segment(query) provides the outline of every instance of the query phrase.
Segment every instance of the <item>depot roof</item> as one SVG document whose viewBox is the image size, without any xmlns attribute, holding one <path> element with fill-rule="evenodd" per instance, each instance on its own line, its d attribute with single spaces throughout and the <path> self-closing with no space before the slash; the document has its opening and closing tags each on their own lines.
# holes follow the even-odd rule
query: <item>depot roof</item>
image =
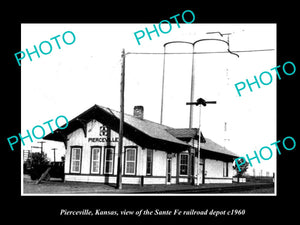
<svg viewBox="0 0 300 225">
<path fill-rule="evenodd" d="M 226 148 L 216 143 L 210 139 L 208 138 L 204 138 L 204 137 L 201 131 L 201 149 L 204 150 L 227 155 L 231 156 L 238 157 L 238 155 L 232 152 Z M 175 129 L 171 128 L 173 129 L 167 129 L 167 131 L 177 138 L 181 139 L 182 140 L 190 141 L 192 139 L 197 139 L 199 138 L 198 133 L 199 133 L 199 129 L 195 128 L 183 128 Z"/>
<path fill-rule="evenodd" d="M 189 146 L 186 142 L 182 141 L 175 137 L 166 130 L 170 127 L 160 124 L 144 119 L 140 119 L 132 115 L 124 114 L 124 137 L 130 140 L 143 147 L 147 148 L 151 148 L 164 150 L 169 151 L 179 151 L 186 150 Z M 109 108 L 97 105 L 93 106 L 78 116 L 73 119 L 69 121 L 69 124 L 67 128 L 63 130 L 56 129 L 53 134 L 51 133 L 45 136 L 44 139 L 48 140 L 52 140 L 65 142 L 65 147 L 67 140 L 67 135 L 71 133 L 80 128 L 84 130 L 86 136 L 86 124 L 90 121 L 94 119 L 109 127 L 113 130 L 118 133 L 119 131 L 120 116 L 120 112 Z"/>
<path fill-rule="evenodd" d="M 129 114 L 124 114 L 124 137 L 134 142 L 142 147 L 164 150 L 168 152 L 176 152 L 186 150 L 192 145 L 187 144 L 191 138 L 198 139 L 198 128 L 189 128 L 175 129 L 168 126 L 144 119 L 141 119 Z M 109 108 L 97 105 L 95 105 L 90 108 L 76 117 L 69 121 L 69 124 L 67 128 L 63 130 L 58 129 L 44 137 L 44 139 L 64 142 L 66 147 L 67 139 L 67 135 L 80 128 L 82 128 L 86 137 L 86 124 L 90 121 L 94 119 L 109 127 L 116 132 L 119 133 L 120 112 Z M 201 149 L 210 151 L 231 156 L 235 156 L 237 155 L 222 147 L 208 138 L 205 138 L 201 132 Z"/>
</svg>

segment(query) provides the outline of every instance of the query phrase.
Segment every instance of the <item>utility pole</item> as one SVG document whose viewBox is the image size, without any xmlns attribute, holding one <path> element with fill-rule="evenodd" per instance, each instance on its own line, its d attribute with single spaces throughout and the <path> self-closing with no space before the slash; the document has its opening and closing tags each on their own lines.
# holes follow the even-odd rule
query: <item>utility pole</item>
<svg viewBox="0 0 300 225">
<path fill-rule="evenodd" d="M 41 153 L 43 153 L 43 143 L 45 143 L 45 141 L 41 141 L 36 143 L 40 143 L 41 145 Z"/>
<path fill-rule="evenodd" d="M 193 102 L 194 100 L 194 85 L 195 87 L 194 82 L 195 78 L 194 69 L 194 55 L 193 53 L 192 56 L 192 66 L 191 83 L 191 89 L 190 98 L 190 102 Z M 192 128 L 193 124 L 193 106 L 191 103 L 190 108 L 190 113 L 189 128 Z M 195 46 L 193 43 L 193 52 L 194 54 L 194 46 Z M 201 106 L 199 107 L 201 108 Z M 201 109 L 199 110 L 201 111 Z"/>
<path fill-rule="evenodd" d="M 163 113 L 164 97 L 164 90 L 165 74 L 165 63 L 166 53 L 165 55 L 166 51 L 166 44 L 164 44 L 164 53 L 163 64 L 163 68 L 162 83 L 162 89 L 161 104 L 161 109 L 160 124 L 164 123 L 163 122 Z"/>
<path fill-rule="evenodd" d="M 123 140 L 123 134 L 124 114 L 124 98 L 125 78 L 125 51 L 123 48 L 122 53 L 122 69 L 121 74 L 120 93 L 120 117 L 119 134 L 118 153 L 118 160 L 117 179 L 117 189 L 122 189 L 122 160 Z"/>
<path fill-rule="evenodd" d="M 54 152 L 54 162 L 56 162 L 56 156 L 55 151 L 58 149 L 56 148 L 52 148 L 52 149 Z"/>
</svg>

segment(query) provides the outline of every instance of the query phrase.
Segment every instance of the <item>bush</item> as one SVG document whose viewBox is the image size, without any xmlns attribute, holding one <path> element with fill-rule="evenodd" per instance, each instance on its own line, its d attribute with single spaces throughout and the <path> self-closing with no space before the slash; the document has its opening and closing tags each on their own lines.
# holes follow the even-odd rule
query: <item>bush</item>
<svg viewBox="0 0 300 225">
<path fill-rule="evenodd" d="M 30 163 L 31 167 L 30 172 L 31 179 L 34 180 L 39 179 L 43 172 L 49 167 L 50 163 L 48 159 L 46 154 L 44 153 L 33 153 L 31 154 Z"/>
</svg>

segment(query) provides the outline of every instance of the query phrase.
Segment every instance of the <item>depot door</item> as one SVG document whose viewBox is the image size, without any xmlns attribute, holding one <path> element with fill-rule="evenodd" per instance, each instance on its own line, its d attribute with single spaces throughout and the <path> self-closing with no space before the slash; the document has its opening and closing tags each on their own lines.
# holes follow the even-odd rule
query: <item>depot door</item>
<svg viewBox="0 0 300 225">
<path fill-rule="evenodd" d="M 195 179 L 194 174 L 195 170 L 194 172 L 195 168 L 194 170 L 195 164 L 195 158 L 194 154 L 191 154 L 190 168 L 189 183 L 194 185 Z"/>
<path fill-rule="evenodd" d="M 204 168 L 204 162 L 202 158 L 200 159 L 199 170 L 199 184 L 203 184 L 203 178 L 204 170 L 203 172 Z"/>
<path fill-rule="evenodd" d="M 204 169 L 203 164 L 200 163 L 199 168 L 199 184 L 203 184 L 203 167 Z"/>
<path fill-rule="evenodd" d="M 166 184 L 171 184 L 171 165 L 172 159 L 169 157 L 167 157 L 167 169 L 166 180 Z"/>
</svg>

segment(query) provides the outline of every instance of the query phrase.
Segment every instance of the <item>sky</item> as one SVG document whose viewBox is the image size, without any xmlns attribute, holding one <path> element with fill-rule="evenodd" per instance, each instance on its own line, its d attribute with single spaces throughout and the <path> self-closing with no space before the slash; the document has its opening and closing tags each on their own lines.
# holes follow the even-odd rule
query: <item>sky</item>
<svg viewBox="0 0 300 225">
<path fill-rule="evenodd" d="M 119 110 L 120 97 L 121 54 L 123 48 L 127 54 L 125 61 L 125 113 L 132 114 L 134 105 L 144 105 L 144 118 L 156 122 L 160 122 L 163 64 L 164 54 L 131 54 L 135 53 L 163 53 L 165 43 L 172 41 L 193 41 L 209 38 L 227 40 L 228 36 L 222 36 L 218 33 L 206 34 L 210 32 L 230 33 L 229 40 L 231 51 L 274 49 L 270 51 L 239 52 L 239 57 L 228 53 L 195 54 L 194 59 L 195 89 L 194 99 L 203 98 L 209 101 L 217 101 L 216 105 L 209 105 L 201 108 L 201 129 L 205 137 L 209 138 L 241 156 L 254 156 L 253 150 L 258 151 L 264 146 L 270 146 L 275 154 L 276 150 L 269 145 L 276 141 L 276 80 L 275 71 L 269 70 L 276 66 L 276 24 L 186 24 L 182 22 L 179 29 L 176 24 L 172 24 L 172 30 L 166 34 L 160 33 L 159 38 L 155 33 L 151 33 L 152 41 L 145 35 L 138 44 L 133 33 L 146 28 L 152 29 L 154 24 L 21 24 L 21 50 L 34 51 L 34 45 L 38 47 L 41 42 L 48 41 L 52 44 L 52 52 L 47 55 L 40 54 L 40 59 L 33 53 L 31 62 L 27 56 L 21 61 L 21 134 L 26 134 L 26 131 L 51 119 L 55 119 L 62 114 L 70 120 L 95 104 Z M 192 54 L 166 54 L 165 59 L 165 75 L 163 124 L 177 128 L 187 128 L 189 124 L 189 108 L 185 103 L 190 101 L 190 94 L 192 63 Z M 239 96 L 234 85 L 239 82 L 254 82 L 254 76 L 258 77 L 264 71 L 268 71 L 274 76 L 271 85 L 252 85 L 253 93 L 246 87 Z M 205 41 L 195 44 L 195 52 L 227 52 L 227 44 L 216 41 Z M 64 144 L 47 141 L 44 145 L 44 149 L 50 159 L 54 160 L 52 148 L 57 148 L 56 159 L 65 154 Z M 272 158 L 259 164 L 256 160 L 252 161 L 256 171 L 262 170 L 272 172 L 276 171 L 275 166 L 276 153 Z M 185 44 L 171 44 L 166 47 L 166 53 L 192 53 L 192 46 Z M 72 45 L 66 45 L 60 37 L 67 31 L 72 31 L 77 39 Z M 199 107 L 194 107 L 194 116 L 193 127 L 199 127 Z M 37 142 L 31 143 L 27 139 L 22 149 L 30 150 L 32 146 L 41 146 Z M 49 39 L 59 35 L 60 50 L 54 42 Z M 68 41 L 72 38 L 67 34 L 65 39 Z M 46 135 L 50 132 L 45 125 Z M 268 81 L 267 75 L 263 80 Z M 56 129 L 55 122 L 52 127 Z M 46 44 L 43 49 L 47 50 Z M 248 171 L 252 171 L 251 166 Z"/>
</svg>

